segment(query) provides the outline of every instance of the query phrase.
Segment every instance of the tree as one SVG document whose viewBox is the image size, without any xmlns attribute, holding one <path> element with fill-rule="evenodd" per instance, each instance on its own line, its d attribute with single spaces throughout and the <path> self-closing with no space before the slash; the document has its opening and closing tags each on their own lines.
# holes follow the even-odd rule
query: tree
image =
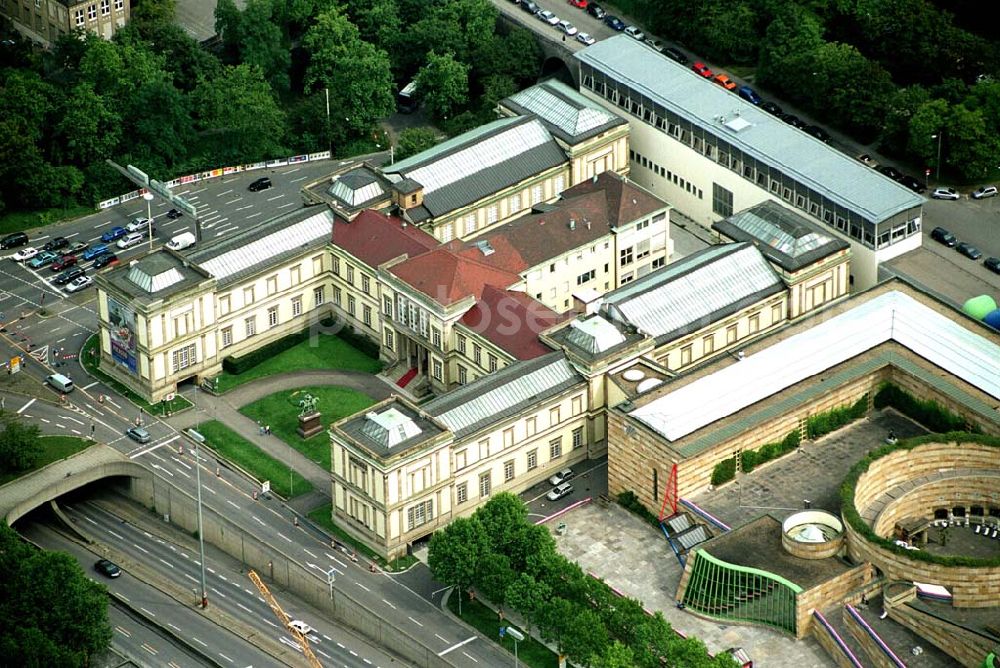
<svg viewBox="0 0 1000 668">
<path fill-rule="evenodd" d="M 272 8 L 272 0 L 248 0 L 241 18 L 238 42 L 240 59 L 243 64 L 259 67 L 268 81 L 276 92 L 283 92 L 289 89 L 290 50 L 281 28 L 273 19 Z"/>
<path fill-rule="evenodd" d="M 403 32 L 403 28 L 399 13 L 399 8 L 396 0 L 356 0 L 348 6 L 352 22 L 356 25 L 363 40 L 372 43 L 388 53 L 392 53 Z"/>
<path fill-rule="evenodd" d="M 16 415 L 10 415 L 0 412 L 0 421 L 4 429 L 0 432 L 0 474 L 23 471 L 33 466 L 41 454 L 42 449 L 39 439 L 40 431 L 37 425 L 31 425 L 21 422 Z"/>
<path fill-rule="evenodd" d="M 947 125 L 951 114 L 950 106 L 945 100 L 937 99 L 927 101 L 917 107 L 913 112 L 907 127 L 908 137 L 905 145 L 908 152 L 932 168 L 938 168 L 937 159 L 938 139 L 940 134 Z"/>
<path fill-rule="evenodd" d="M 603 654 L 607 649 L 610 640 L 606 629 L 597 613 L 590 609 L 577 605 L 575 615 L 565 629 L 563 633 L 563 647 L 566 654 L 575 659 L 575 663 L 584 664 L 594 656 Z"/>
<path fill-rule="evenodd" d="M 468 79 L 469 66 L 457 61 L 451 53 L 438 54 L 433 50 L 427 54 L 427 63 L 420 71 L 417 76 L 418 89 L 431 113 L 438 118 L 446 118 L 453 113 L 456 108 L 467 103 L 469 94 Z"/>
<path fill-rule="evenodd" d="M 616 640 L 605 647 L 604 652 L 593 657 L 590 663 L 593 668 L 634 668 L 636 664 L 633 650 L 629 647 Z"/>
<path fill-rule="evenodd" d="M 483 90 L 481 97 L 480 108 L 483 113 L 495 113 L 496 104 L 519 91 L 514 79 L 506 75 L 490 75 L 480 83 Z"/>
<path fill-rule="evenodd" d="M 5 575 L 0 584 L 0 665 L 51 666 L 88 666 L 91 657 L 107 649 L 110 644 L 112 630 L 107 618 L 108 599 L 105 588 L 89 579 L 76 561 L 68 555 L 60 553 L 37 552 L 21 541 L 13 529 L 0 522 L 0 565 Z"/>
<path fill-rule="evenodd" d="M 118 145 L 121 137 L 122 117 L 108 104 L 114 101 L 98 95 L 90 83 L 81 83 L 71 91 L 62 108 L 59 120 L 55 127 L 55 150 L 64 160 L 73 161 L 80 165 L 85 165 L 111 157 Z"/>
<path fill-rule="evenodd" d="M 811 53 L 823 43 L 821 24 L 811 12 L 793 3 L 785 3 L 768 27 L 762 42 L 756 75 L 757 82 L 786 92 L 794 88 L 795 61 L 803 55 Z"/>
<path fill-rule="evenodd" d="M 489 543 L 481 525 L 473 518 L 458 518 L 443 530 L 435 533 L 430 542 L 428 558 L 428 564 L 436 579 L 444 583 L 458 588 L 460 615 L 461 613 L 461 598 L 469 587 L 474 583 L 478 564 L 489 551 Z"/>
<path fill-rule="evenodd" d="M 483 80 L 492 76 L 508 76 L 518 84 L 533 83 L 538 76 L 542 60 L 540 47 L 533 33 L 521 27 L 503 24 L 496 34 L 486 35 L 473 46 L 472 73 L 476 79 Z"/>
<path fill-rule="evenodd" d="M 944 137 L 947 160 L 942 156 L 942 163 L 949 165 L 959 172 L 963 178 L 970 180 L 985 178 L 997 165 L 1000 154 L 1000 140 L 997 136 L 997 128 L 988 128 L 982 111 L 969 109 L 962 105 L 953 106 Z"/>
<path fill-rule="evenodd" d="M 475 517 L 482 527 L 489 541 L 492 551 L 504 554 L 508 554 L 508 548 L 517 530 L 526 524 L 527 508 L 522 500 L 517 496 L 508 492 L 502 492 L 492 496 L 489 501 L 475 511 Z"/>
<path fill-rule="evenodd" d="M 230 59 L 238 58 L 240 45 L 242 38 L 242 22 L 243 14 L 236 5 L 234 0 L 217 0 L 216 8 L 214 13 L 215 21 L 214 25 L 216 33 L 221 39 L 225 49 Z"/>
<path fill-rule="evenodd" d="M 894 88 L 888 72 L 878 64 L 864 57 L 854 46 L 838 43 L 825 43 L 813 52 L 811 60 L 812 83 L 810 89 L 821 88 L 824 92 L 822 98 L 812 98 L 814 107 L 824 110 L 827 116 L 836 119 L 845 126 L 864 132 L 871 133 L 881 129 L 887 105 Z"/>
<path fill-rule="evenodd" d="M 530 634 L 535 623 L 537 623 L 543 607 L 552 595 L 552 590 L 546 583 L 537 581 L 534 577 L 527 573 L 522 572 L 509 584 L 506 594 L 506 598 L 509 604 L 521 614 L 524 619 Z"/>
<path fill-rule="evenodd" d="M 510 584 L 516 577 L 516 573 L 510 568 L 510 561 L 505 555 L 494 552 L 489 552 L 482 557 L 477 566 L 475 581 L 476 586 L 487 599 L 499 606 L 505 605 L 507 598 L 507 590 Z"/>
<path fill-rule="evenodd" d="M 400 133 L 397 147 L 395 151 L 395 159 L 401 160 L 417 154 L 434 146 L 437 142 L 437 136 L 435 132 L 428 128 L 421 128 L 407 128 Z"/>
</svg>

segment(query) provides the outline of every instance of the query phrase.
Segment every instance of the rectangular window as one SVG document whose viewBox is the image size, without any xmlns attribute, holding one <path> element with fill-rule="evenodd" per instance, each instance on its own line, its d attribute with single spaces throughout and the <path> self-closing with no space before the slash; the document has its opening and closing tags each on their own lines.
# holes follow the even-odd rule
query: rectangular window
<svg viewBox="0 0 1000 668">
<path fill-rule="evenodd" d="M 336 256 L 332 256 L 332 273 L 337 276 L 340 276 L 341 272 L 340 265 L 340 258 Z"/>
<path fill-rule="evenodd" d="M 565 188 L 565 177 L 562 173 L 554 177 L 554 194 L 560 194 Z"/>
<path fill-rule="evenodd" d="M 393 351 L 394 349 L 394 338 L 393 331 L 387 328 L 384 332 L 385 344 L 388 350 Z"/>
<path fill-rule="evenodd" d="M 482 348 L 477 344 L 473 344 L 473 358 L 476 364 L 481 366 Z"/>
<path fill-rule="evenodd" d="M 571 401 L 571 412 L 574 417 L 582 413 L 583 397 L 582 395 L 578 395 L 580 396 L 573 397 Z"/>
<path fill-rule="evenodd" d="M 467 459 L 467 451 L 468 450 L 464 449 L 456 453 L 455 458 L 455 462 L 456 470 L 461 470 L 465 468 L 468 464 Z"/>
<path fill-rule="evenodd" d="M 245 334 L 247 338 L 254 336 L 256 333 L 256 316 L 252 316 L 245 319 Z"/>
<path fill-rule="evenodd" d="M 435 380 L 441 381 L 443 373 L 443 367 L 441 361 L 435 359 L 432 363 L 432 373 Z"/>
<path fill-rule="evenodd" d="M 101 9 L 101 15 L 106 16 L 110 14 L 110 0 L 102 0 L 100 5 Z"/>
<path fill-rule="evenodd" d="M 370 294 L 370 280 L 369 276 L 362 274 L 362 291 L 366 294 Z"/>
<path fill-rule="evenodd" d="M 493 205 L 487 208 L 487 224 L 492 225 L 498 221 L 498 205 Z"/>
<path fill-rule="evenodd" d="M 511 213 L 517 212 L 522 209 L 521 199 L 521 195 L 522 194 L 518 193 L 511 196 L 510 201 L 510 209 Z"/>
<path fill-rule="evenodd" d="M 392 300 L 390 296 L 384 294 L 383 299 L 383 314 L 391 318 L 393 309 L 392 308 Z"/>
<path fill-rule="evenodd" d="M 302 314 L 302 296 L 297 296 L 292 298 L 291 302 L 292 308 L 292 312 L 293 318 Z"/>
<path fill-rule="evenodd" d="M 267 278 L 266 283 L 267 292 L 268 296 L 275 294 L 277 291 L 277 276 L 272 276 Z"/>
<path fill-rule="evenodd" d="M 115 9 L 118 10 L 123 10 L 124 6 L 124 0 L 115 0 Z"/>
<path fill-rule="evenodd" d="M 550 441 L 549 445 L 550 447 L 550 460 L 555 460 L 562 456 L 562 438 L 558 437 Z"/>
<path fill-rule="evenodd" d="M 665 256 L 661 256 L 654 259 L 651 265 L 652 269 L 655 270 L 661 268 L 665 266 Z"/>
<path fill-rule="evenodd" d="M 409 508 L 407 512 L 408 531 L 425 524 L 433 519 L 433 511 L 432 500 L 428 500 Z"/>
<path fill-rule="evenodd" d="M 732 192 L 716 183 L 713 183 L 713 213 L 723 217 L 728 217 L 733 215 L 733 194 Z"/>
<path fill-rule="evenodd" d="M 232 326 L 229 326 L 222 329 L 221 335 L 223 348 L 233 345 L 233 337 Z"/>
<path fill-rule="evenodd" d="M 539 184 L 533 187 L 531 191 L 531 201 L 532 205 L 537 204 L 542 201 L 543 197 L 543 186 Z"/>
<path fill-rule="evenodd" d="M 88 20 L 92 21 L 96 20 L 96 4 L 90 4 L 87 9 L 88 16 Z"/>
<path fill-rule="evenodd" d="M 433 346 L 440 349 L 441 347 L 441 331 L 435 327 L 432 331 L 432 342 Z"/>
<path fill-rule="evenodd" d="M 483 460 L 487 459 L 490 455 L 490 442 L 489 438 L 479 441 L 479 459 Z"/>
<path fill-rule="evenodd" d="M 347 264 L 346 269 L 346 280 L 349 284 L 354 285 L 354 268 L 351 264 Z"/>
<path fill-rule="evenodd" d="M 780 304 L 776 304 L 771 306 L 771 318 L 772 324 L 776 323 L 782 320 L 782 309 Z"/>
<path fill-rule="evenodd" d="M 366 326 L 371 327 L 372 323 L 372 311 L 371 307 L 367 305 L 363 305 L 363 321 Z"/>
<path fill-rule="evenodd" d="M 269 327 L 275 327 L 278 323 L 278 311 L 277 307 L 270 307 L 267 312 L 268 324 Z"/>
<path fill-rule="evenodd" d="M 572 445 L 573 449 L 577 449 L 583 447 L 584 443 L 583 431 L 584 431 L 583 427 L 579 427 L 574 429 L 572 433 Z"/>
<path fill-rule="evenodd" d="M 498 365 L 498 358 L 494 355 L 490 354 L 488 357 L 488 368 L 491 373 L 497 371 Z"/>
<path fill-rule="evenodd" d="M 255 299 L 255 291 L 253 287 L 249 287 L 244 289 L 244 306 L 249 305 L 254 303 Z"/>
<path fill-rule="evenodd" d="M 296 265 L 290 268 L 290 282 L 292 286 L 297 285 L 301 283 L 301 265 Z"/>
<path fill-rule="evenodd" d="M 561 407 L 557 406 L 550 409 L 550 426 L 558 424 L 561 420 L 561 413 L 560 408 Z"/>
<path fill-rule="evenodd" d="M 759 332 L 760 327 L 760 313 L 754 313 L 749 316 L 749 330 L 751 334 Z"/>
<path fill-rule="evenodd" d="M 489 496 L 491 492 L 491 476 L 490 472 L 480 474 L 479 479 L 479 495 L 484 498 Z"/>
<path fill-rule="evenodd" d="M 194 343 L 172 353 L 173 372 L 176 373 L 192 365 L 196 362 L 196 348 Z"/>
<path fill-rule="evenodd" d="M 596 270 L 593 269 L 589 271 L 582 274 L 577 277 L 577 285 L 581 285 L 589 281 L 594 279 L 596 276 Z"/>
<path fill-rule="evenodd" d="M 224 315 L 228 314 L 231 310 L 231 303 L 229 295 L 224 295 L 219 298 L 219 305 L 220 315 Z"/>
<path fill-rule="evenodd" d="M 462 482 L 456 486 L 456 504 L 462 504 L 468 501 L 468 491 L 466 482 Z"/>
<path fill-rule="evenodd" d="M 503 445 L 505 448 L 510 447 L 514 445 L 514 431 L 513 427 L 511 427 L 503 430 Z"/>
<path fill-rule="evenodd" d="M 324 303 L 324 287 L 318 287 L 313 289 L 314 303 L 314 307 L 318 307 Z"/>
<path fill-rule="evenodd" d="M 467 215 L 464 219 L 464 235 L 467 236 L 472 235 L 476 230 L 477 226 L 476 215 L 473 213 Z"/>
<path fill-rule="evenodd" d="M 692 360 L 692 346 L 690 344 L 681 348 L 681 365 L 684 366 L 691 364 Z"/>
<path fill-rule="evenodd" d="M 462 385 L 467 384 L 467 370 L 463 365 L 458 365 L 457 370 L 458 368 L 458 383 Z"/>
<path fill-rule="evenodd" d="M 341 306 L 342 304 L 342 292 L 341 288 L 335 286 L 333 290 L 334 302 L 336 305 Z"/>
<path fill-rule="evenodd" d="M 515 475 L 515 471 L 514 460 L 509 460 L 504 463 L 504 478 L 505 482 L 509 482 L 514 479 Z"/>
<path fill-rule="evenodd" d="M 453 239 L 453 228 L 452 223 L 448 223 L 440 226 L 440 238 L 443 243 L 447 243 Z"/>
<path fill-rule="evenodd" d="M 703 354 L 708 355 L 713 353 L 715 348 L 715 339 L 714 335 L 708 335 L 703 338 Z"/>
<path fill-rule="evenodd" d="M 459 334 L 457 337 L 457 347 L 459 352 L 464 355 L 467 349 L 466 344 L 466 336 Z"/>
<path fill-rule="evenodd" d="M 650 255 L 650 239 L 645 239 L 638 242 L 636 246 L 636 259 L 644 259 Z"/>
<path fill-rule="evenodd" d="M 348 295 L 348 312 L 353 316 L 355 315 L 356 307 L 356 298 L 352 295 Z"/>
<path fill-rule="evenodd" d="M 737 328 L 736 324 L 731 326 L 727 327 L 726 333 L 726 337 L 727 345 L 731 344 L 736 342 L 738 337 Z"/>
<path fill-rule="evenodd" d="M 527 453 L 527 469 L 530 470 L 536 469 L 538 464 L 537 455 L 537 449 L 533 449 Z"/>
<path fill-rule="evenodd" d="M 628 247 L 620 251 L 620 265 L 624 266 L 633 262 L 633 247 Z"/>
</svg>

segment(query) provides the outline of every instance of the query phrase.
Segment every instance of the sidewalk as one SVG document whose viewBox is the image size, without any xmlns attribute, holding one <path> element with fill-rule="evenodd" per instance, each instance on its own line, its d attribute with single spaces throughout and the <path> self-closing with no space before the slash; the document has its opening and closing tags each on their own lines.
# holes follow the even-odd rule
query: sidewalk
<svg viewBox="0 0 1000 668">
<path fill-rule="evenodd" d="M 291 372 L 259 379 L 238 387 L 224 395 L 216 396 L 195 388 L 183 394 L 195 407 L 163 420 L 179 431 L 194 427 L 200 423 L 211 420 L 218 420 L 269 455 L 289 466 L 312 484 L 315 491 L 293 499 L 288 505 L 303 514 L 330 501 L 330 472 L 314 462 L 274 435 L 260 435 L 258 423 L 238 412 L 240 407 L 276 392 L 292 390 L 311 385 L 334 385 L 346 387 L 362 392 L 377 401 L 387 397 L 393 392 L 390 385 L 370 374 L 323 370 Z"/>
</svg>

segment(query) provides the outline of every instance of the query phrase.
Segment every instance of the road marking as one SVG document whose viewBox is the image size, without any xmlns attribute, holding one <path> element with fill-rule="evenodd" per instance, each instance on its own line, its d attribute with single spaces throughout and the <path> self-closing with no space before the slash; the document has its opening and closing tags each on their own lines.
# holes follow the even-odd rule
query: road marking
<svg viewBox="0 0 1000 668">
<path fill-rule="evenodd" d="M 131 633 L 125 629 L 119 626 L 114 627 L 118 632 L 127 637 L 131 637 Z"/>
<path fill-rule="evenodd" d="M 187 573 L 182 574 L 188 579 L 192 581 L 197 583 L 199 581 L 198 580 L 189 574 Z"/>
<path fill-rule="evenodd" d="M 156 655 L 157 654 L 157 650 L 156 650 L 151 646 L 144 642 L 141 646 L 142 648 L 152 655 Z"/>
<path fill-rule="evenodd" d="M 476 639 L 476 636 L 473 636 L 465 640 L 455 644 L 439 653 L 438 656 L 443 656 L 448 653 L 463 646 Z"/>
<path fill-rule="evenodd" d="M 171 563 L 161 558 L 157 559 L 165 565 L 173 569 L 175 566 Z"/>
<path fill-rule="evenodd" d="M 270 202 L 275 200 L 278 199 L 285 197 L 285 194 L 279 194 L 274 197 L 268 198 L 266 201 Z"/>
<path fill-rule="evenodd" d="M 225 202 L 225 205 L 228 206 L 242 200 L 242 197 L 238 197 L 229 201 Z"/>
<path fill-rule="evenodd" d="M 356 585 L 360 587 L 366 591 L 370 591 L 370 589 L 366 586 L 358 582 L 355 582 Z"/>
<path fill-rule="evenodd" d="M 387 600 L 383 598 L 383 602 L 387 604 L 390 607 L 395 610 L 396 608 L 397 607 Z"/>
<path fill-rule="evenodd" d="M 315 559 L 319 558 L 317 556 L 307 549 L 303 548 L 303 551 L 313 558 Z"/>
<path fill-rule="evenodd" d="M 215 575 L 216 573 L 216 571 L 210 567 L 207 567 L 207 569 L 211 574 Z"/>
<path fill-rule="evenodd" d="M 219 197 L 232 193 L 234 190 L 232 189 L 228 189 L 230 190 L 227 190 L 217 194 L 216 196 Z"/>
<path fill-rule="evenodd" d="M 222 580 L 228 582 L 228 580 L 225 576 L 220 574 L 218 577 Z"/>
<path fill-rule="evenodd" d="M 49 420 L 45 418 L 40 418 L 41 421 L 48 424 L 51 424 L 50 420 Z"/>
<path fill-rule="evenodd" d="M 138 452 L 129 455 L 129 459 L 134 459 L 145 454 L 164 446 L 180 438 L 180 433 L 167 440 Z"/>
<path fill-rule="evenodd" d="M 83 435 L 82 434 L 79 430 L 75 429 L 71 429 L 71 432 L 79 436 Z"/>
<path fill-rule="evenodd" d="M 263 621 L 275 628 L 279 628 L 278 625 L 268 619 L 264 618 Z"/>
<path fill-rule="evenodd" d="M 302 176 L 304 177 L 300 177 L 297 179 L 293 179 L 289 182 L 295 183 L 299 182 L 308 178 L 308 176 Z"/>
<path fill-rule="evenodd" d="M 191 476 L 183 471 L 179 470 L 180 469 L 175 469 L 175 471 L 186 478 L 190 480 Z"/>
<path fill-rule="evenodd" d="M 288 207 L 294 206 L 297 204 L 294 202 L 290 202 L 285 204 L 284 204 L 277 207 L 279 209 L 287 208 Z"/>
<path fill-rule="evenodd" d="M 69 420 L 74 422 L 80 425 L 84 425 L 84 422 L 81 421 L 69 416 L 63 416 L 63 419 Z"/>
<path fill-rule="evenodd" d="M 33 404 L 34 404 L 37 399 L 34 398 L 30 400 L 20 408 L 17 412 L 17 414 L 21 414 L 22 413 L 29 407 Z"/>
<path fill-rule="evenodd" d="M 159 465 L 154 463 L 152 467 L 169 475 L 174 478 L 174 474 L 170 471 Z"/>
<path fill-rule="evenodd" d="M 207 643 L 203 642 L 203 641 L 196 637 L 192 636 L 191 639 L 200 644 L 204 647 L 208 647 Z"/>
<path fill-rule="evenodd" d="M 122 406 L 120 406 L 109 397 L 105 395 L 106 401 L 120 410 Z"/>
<path fill-rule="evenodd" d="M 420 627 L 423 627 L 423 624 L 418 621 L 411 616 L 407 618 Z"/>
<path fill-rule="evenodd" d="M 257 212 L 246 216 L 245 218 L 248 220 L 256 217 L 262 215 L 263 212 Z"/>
<path fill-rule="evenodd" d="M 175 460 L 175 464 L 177 464 L 183 466 L 189 470 L 192 470 L 192 466 L 179 459 Z"/>
<path fill-rule="evenodd" d="M 282 533 L 278 531 L 278 535 L 285 540 L 290 543 L 294 542 L 293 541 Z"/>
<path fill-rule="evenodd" d="M 66 426 L 60 423 L 56 422 L 55 424 L 58 428 L 65 429 L 66 429 Z"/>
<path fill-rule="evenodd" d="M 181 629 L 172 623 L 167 623 L 167 625 L 179 632 L 181 631 Z"/>
<path fill-rule="evenodd" d="M 66 339 L 66 337 L 63 338 L 56 341 L 56 344 L 63 343 Z"/>
<path fill-rule="evenodd" d="M 141 610 L 152 617 L 155 617 L 155 614 L 143 607 L 140 607 L 140 611 Z"/>
<path fill-rule="evenodd" d="M 215 593 L 222 598 L 227 598 L 227 596 L 216 588 L 212 587 L 211 590 Z"/>
<path fill-rule="evenodd" d="M 439 635 L 440 634 L 435 633 L 435 636 L 439 639 L 444 642 L 448 642 L 448 640 Z"/>
<path fill-rule="evenodd" d="M 133 543 L 133 546 L 140 551 L 146 554 L 149 554 L 149 551 L 141 546 Z"/>
<path fill-rule="evenodd" d="M 252 515 L 252 519 L 259 523 L 259 524 L 263 526 L 267 526 L 266 523 L 259 518 L 255 515 Z M 237 504 L 233 504 L 234 506 Z"/>
<path fill-rule="evenodd" d="M 109 534 L 115 537 L 120 540 L 124 541 L 125 539 L 124 537 L 117 533 L 109 529 L 110 530 L 107 530 Z"/>
<path fill-rule="evenodd" d="M 100 382 L 99 381 L 95 381 L 91 383 L 81 388 L 81 389 L 86 390 L 87 390 L 96 385 Z"/>
<path fill-rule="evenodd" d="M 337 642 L 338 647 L 339 647 L 342 649 L 346 649 L 346 646 L 339 642 Z"/>
<path fill-rule="evenodd" d="M 324 657 L 332 660 L 332 657 L 319 648 L 315 648 L 315 652 L 320 654 L 324 656 Z"/>
<path fill-rule="evenodd" d="M 98 526 L 96 522 L 92 519 L 90 517 L 84 516 L 84 519 L 89 522 L 95 526 Z"/>
<path fill-rule="evenodd" d="M 461 653 L 464 655 L 474 662 L 478 663 L 478 660 L 473 657 L 466 652 L 464 651 Z"/>
<path fill-rule="evenodd" d="M 248 613 L 253 614 L 253 611 L 241 603 L 237 603 L 238 608 L 239 607 Z"/>
<path fill-rule="evenodd" d="M 333 641 L 331 637 L 327 636 L 326 634 L 322 634 L 322 637 L 328 641 Z"/>
<path fill-rule="evenodd" d="M 357 652 L 353 650 L 349 650 L 349 653 L 354 656 L 356 657 L 358 656 Z"/>
<path fill-rule="evenodd" d="M 203 484 L 202 487 L 205 490 L 213 494 L 216 494 L 216 491 L 210 488 Z"/>
</svg>

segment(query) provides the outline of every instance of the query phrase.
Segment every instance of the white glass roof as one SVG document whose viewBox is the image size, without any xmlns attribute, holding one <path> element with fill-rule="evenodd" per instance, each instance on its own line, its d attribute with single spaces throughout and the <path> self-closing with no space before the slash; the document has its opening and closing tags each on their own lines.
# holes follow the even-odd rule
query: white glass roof
<svg viewBox="0 0 1000 668">
<path fill-rule="evenodd" d="M 674 441 L 885 342 L 894 340 L 930 362 L 994 397 L 1000 399 L 1000 346 L 901 292 L 893 291 L 879 296 L 714 373 L 699 379 L 634 410 L 631 414 L 670 440 Z"/>
<path fill-rule="evenodd" d="M 571 330 L 567 337 L 568 341 L 591 353 L 600 353 L 624 342 L 626 338 L 618 328 L 600 316 L 596 316 L 583 320 L 575 320 L 570 323 Z"/>
<path fill-rule="evenodd" d="M 153 275 L 149 274 L 138 266 L 132 266 L 127 277 L 129 281 L 147 292 L 152 294 L 158 291 L 175 284 L 183 280 L 182 274 L 175 268 L 171 268 Z"/>
<path fill-rule="evenodd" d="M 560 82 L 546 82 L 531 87 L 513 95 L 508 99 L 551 123 L 567 134 L 574 137 L 614 121 L 618 118 Z M 564 97 L 557 96 L 548 87 L 556 88 Z M 565 97 L 570 97 L 576 104 L 571 103 Z"/>
<path fill-rule="evenodd" d="M 366 415 L 366 420 L 362 430 L 365 435 L 387 448 L 391 448 L 421 433 L 420 429 L 415 423 L 413 419 L 395 408 L 390 408 L 380 413 L 371 412 Z"/>
</svg>

